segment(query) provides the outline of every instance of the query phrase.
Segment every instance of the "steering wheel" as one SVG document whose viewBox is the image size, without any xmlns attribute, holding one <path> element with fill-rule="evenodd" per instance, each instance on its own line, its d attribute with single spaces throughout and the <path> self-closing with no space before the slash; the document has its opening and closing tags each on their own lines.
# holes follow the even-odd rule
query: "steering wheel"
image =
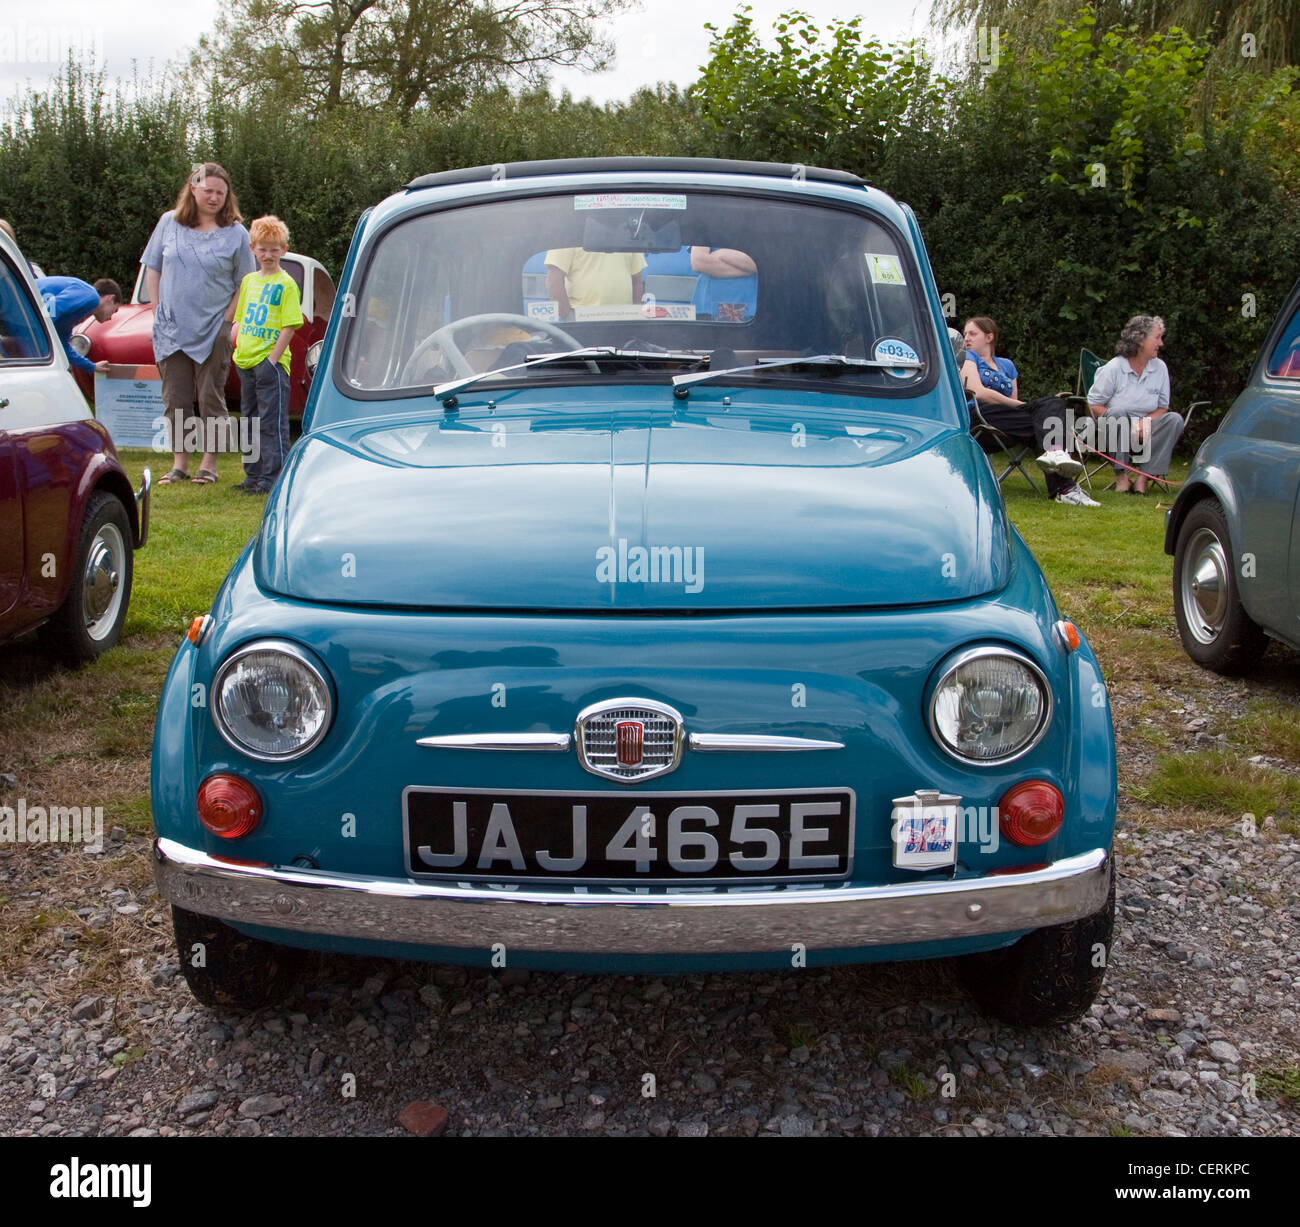
<svg viewBox="0 0 1300 1227">
<path fill-rule="evenodd" d="M 471 376 L 479 373 L 472 366 L 455 340 L 457 334 L 471 328 L 490 325 L 503 326 L 513 325 L 534 333 L 540 333 L 573 349 L 581 348 L 580 342 L 559 327 L 547 321 L 510 313 L 484 313 L 464 317 L 444 326 L 431 334 L 418 344 L 403 367 L 399 379 L 404 385 L 412 378 L 417 362 L 430 348 L 437 346 L 449 360 L 455 373 L 460 376 Z"/>
</svg>

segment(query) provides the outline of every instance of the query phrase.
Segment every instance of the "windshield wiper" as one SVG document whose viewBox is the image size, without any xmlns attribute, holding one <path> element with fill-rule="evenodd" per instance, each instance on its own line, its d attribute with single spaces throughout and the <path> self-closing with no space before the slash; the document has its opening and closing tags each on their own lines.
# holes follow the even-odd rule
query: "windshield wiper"
<svg viewBox="0 0 1300 1227">
<path fill-rule="evenodd" d="M 453 407 L 458 393 L 486 378 L 566 360 L 585 360 L 590 373 L 600 373 L 599 366 L 594 359 L 638 361 L 649 361 L 697 362 L 705 360 L 708 354 L 667 351 L 639 351 L 610 346 L 590 346 L 568 351 L 530 356 L 523 362 L 467 376 L 434 386 L 433 394 L 443 404 Z"/>
<path fill-rule="evenodd" d="M 674 387 L 674 396 L 681 399 L 688 395 L 689 386 L 727 375 L 756 372 L 778 367 L 801 366 L 814 366 L 835 371 L 859 369 L 888 370 L 924 370 L 925 363 L 918 360 L 896 359 L 888 361 L 850 357 L 843 355 L 822 354 L 789 358 L 763 360 L 757 364 L 674 376 L 672 380 Z"/>
</svg>

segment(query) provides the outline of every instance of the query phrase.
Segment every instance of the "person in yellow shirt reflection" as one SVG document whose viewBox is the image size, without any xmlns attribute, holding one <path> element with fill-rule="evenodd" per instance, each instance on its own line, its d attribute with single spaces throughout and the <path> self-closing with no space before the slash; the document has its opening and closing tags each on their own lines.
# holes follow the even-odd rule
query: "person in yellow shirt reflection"
<svg viewBox="0 0 1300 1227">
<path fill-rule="evenodd" d="M 616 305 L 627 305 L 642 302 L 646 261 L 640 253 L 590 252 L 578 247 L 547 250 L 545 257 L 547 296 L 558 305 L 561 320 L 572 320 L 574 307 Z"/>
</svg>

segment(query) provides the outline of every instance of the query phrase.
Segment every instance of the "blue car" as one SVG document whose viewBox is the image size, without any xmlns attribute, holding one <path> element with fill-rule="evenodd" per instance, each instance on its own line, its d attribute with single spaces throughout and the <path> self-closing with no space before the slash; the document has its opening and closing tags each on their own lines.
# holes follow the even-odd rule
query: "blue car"
<svg viewBox="0 0 1300 1227">
<path fill-rule="evenodd" d="M 756 163 L 627 158 L 516 164 L 427 175 L 368 211 L 358 224 L 306 408 L 304 426 L 253 539 L 177 653 L 161 697 L 153 759 L 157 884 L 172 907 L 182 967 L 196 998 L 214 1007 L 254 1007 L 286 989 L 303 949 L 482 965 L 621 973 L 786 968 L 954 956 L 967 987 L 993 1015 L 1028 1025 L 1075 1017 L 1093 1001 L 1104 974 L 1114 915 L 1115 742 L 1102 673 L 1083 635 L 1059 614 L 1039 567 L 1009 521 L 989 463 L 973 438 L 933 276 L 913 211 L 846 172 Z M 688 251 L 711 292 L 664 302 L 646 286 L 647 271 Z"/>
<path fill-rule="evenodd" d="M 1271 638 L 1300 650 L 1300 286 L 1297 282 L 1258 354 L 1248 382 L 1214 433 L 1201 447 L 1166 522 L 1165 551 L 1174 556 L 1173 603 L 1180 637 L 1187 655 L 1205 667 L 1228 676 L 1249 672 L 1259 661 Z"/>
</svg>

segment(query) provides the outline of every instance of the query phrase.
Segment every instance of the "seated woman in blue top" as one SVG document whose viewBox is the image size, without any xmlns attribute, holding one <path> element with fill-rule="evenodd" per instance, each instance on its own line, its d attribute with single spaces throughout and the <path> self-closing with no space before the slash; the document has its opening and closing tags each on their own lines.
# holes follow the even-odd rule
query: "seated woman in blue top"
<svg viewBox="0 0 1300 1227">
<path fill-rule="evenodd" d="M 1061 397 L 1051 396 L 1024 403 L 1018 396 L 1018 370 L 1010 359 L 996 356 L 997 324 L 988 316 L 975 316 L 966 322 L 963 334 L 966 346 L 966 358 L 961 371 L 962 382 L 968 394 L 978 400 L 980 413 L 989 425 L 1012 437 L 1033 443 L 1044 451 L 1036 460 L 1044 472 L 1049 497 L 1062 504 L 1095 507 L 1100 505 L 1072 482 L 1083 470 L 1083 465 L 1064 451 L 1066 407 Z"/>
</svg>

